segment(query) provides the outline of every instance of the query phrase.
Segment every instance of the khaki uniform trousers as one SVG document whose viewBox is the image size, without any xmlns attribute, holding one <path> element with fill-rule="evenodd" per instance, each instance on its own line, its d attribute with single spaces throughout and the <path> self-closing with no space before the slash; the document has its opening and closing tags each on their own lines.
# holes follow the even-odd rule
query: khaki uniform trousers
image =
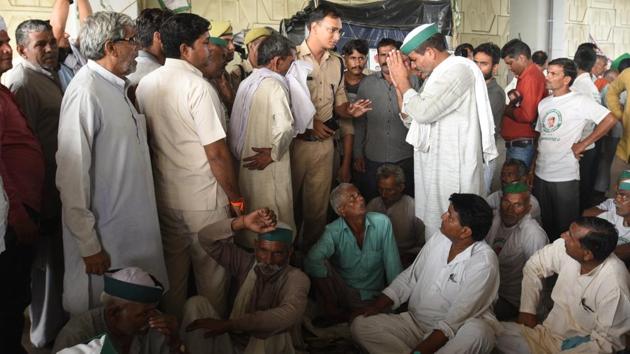
<svg viewBox="0 0 630 354">
<path fill-rule="evenodd" d="M 295 138 L 291 150 L 291 164 L 293 193 L 296 212 L 296 224 L 299 228 L 300 222 L 300 215 L 303 233 L 303 244 L 300 248 L 306 252 L 315 244 L 323 232 L 327 222 L 327 213 L 333 175 L 333 165 L 334 153 L 333 140 L 331 138 L 321 141 L 307 141 Z"/>
<path fill-rule="evenodd" d="M 165 208 L 158 208 L 165 261 L 170 287 L 163 297 L 162 302 L 165 312 L 176 316 L 181 321 L 183 308 L 188 296 L 188 279 L 191 263 L 195 276 L 195 282 L 198 294 L 207 298 L 220 315 L 226 315 L 228 284 L 229 279 L 226 270 L 212 259 L 201 246 L 198 240 L 198 232 L 205 226 L 224 219 L 228 218 L 228 207 L 224 206 L 211 211 L 188 211 Z"/>
</svg>

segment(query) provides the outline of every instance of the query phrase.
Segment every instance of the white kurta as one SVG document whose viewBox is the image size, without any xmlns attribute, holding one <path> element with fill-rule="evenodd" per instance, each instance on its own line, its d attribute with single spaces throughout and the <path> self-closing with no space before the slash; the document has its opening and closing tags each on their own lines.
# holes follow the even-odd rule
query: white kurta
<svg viewBox="0 0 630 354">
<path fill-rule="evenodd" d="M 356 318 L 352 325 L 353 337 L 371 353 L 408 353 L 434 330 L 440 330 L 450 341 L 437 353 L 488 353 L 494 345 L 494 337 L 499 325 L 492 311 L 492 304 L 496 299 L 499 286 L 499 265 L 494 251 L 483 241 L 475 242 L 448 263 L 448 257 L 452 242 L 439 231 L 425 245 L 412 265 L 400 274 L 382 293 L 393 301 L 393 309 L 408 301 L 409 306 L 408 311 L 399 315 L 389 314 Z"/>
<path fill-rule="evenodd" d="M 426 235 L 430 236 L 439 230 L 441 222 L 440 216 L 449 206 L 448 198 L 453 193 L 472 193 L 484 196 L 485 192 L 483 174 L 482 136 L 475 89 L 477 79 L 484 80 L 481 75 L 477 76 L 470 66 L 460 63 L 459 59 L 451 56 L 438 65 L 424 84 L 419 93 L 411 89 L 404 93 L 403 102 L 403 112 L 409 114 L 417 123 L 430 125 L 429 147 L 427 152 L 414 148 L 414 159 L 416 214 L 426 225 Z M 487 98 L 487 89 L 483 81 L 483 89 Z"/>
<path fill-rule="evenodd" d="M 167 287 L 167 280 L 155 199 L 152 173 L 147 142 L 145 117 L 137 112 L 125 94 L 126 88 L 125 82 L 95 62 L 90 61 L 76 75 L 66 91 L 62 104 L 59 124 L 56 180 L 63 206 L 63 230 L 65 265 L 63 302 L 66 310 L 72 314 L 77 314 L 99 305 L 103 282 L 102 276 L 86 275 L 82 257 L 93 255 L 104 249 L 111 259 L 111 268 L 137 266 L 152 274 Z"/>
<path fill-rule="evenodd" d="M 587 274 L 580 274 L 580 264 L 567 254 L 564 239 L 559 239 L 533 255 L 526 264 L 523 273 L 522 293 L 520 311 L 534 314 L 539 303 L 542 286 L 542 279 L 553 274 L 559 274 L 551 295 L 554 305 L 545 321 L 533 329 L 521 329 L 532 353 L 537 353 L 546 350 L 550 352 L 559 352 L 562 341 L 575 336 L 590 336 L 590 340 L 565 353 L 611 353 L 626 348 L 625 336 L 630 330 L 630 276 L 623 262 L 612 254 L 600 265 Z M 519 329 L 509 325 L 505 334 L 497 337 L 497 348 L 503 352 L 513 353 L 513 343 L 521 338 L 513 333 Z"/>
<path fill-rule="evenodd" d="M 618 232 L 619 236 L 617 246 L 622 245 L 630 243 L 630 226 L 625 225 L 625 219 L 621 216 L 616 213 L 616 208 L 614 204 L 614 199 L 610 198 L 612 199 L 608 199 L 597 206 L 600 209 L 605 211 L 597 216 L 610 222 L 614 225 Z"/>
<path fill-rule="evenodd" d="M 290 110 L 288 92 L 276 78 L 270 77 L 263 79 L 251 100 L 250 116 L 247 123 L 242 152 L 240 157 L 239 178 L 240 191 L 247 202 L 247 209 L 251 211 L 264 207 L 272 209 L 276 214 L 279 222 L 285 223 L 295 230 L 289 148 L 293 138 L 293 118 Z M 271 148 L 271 157 L 274 161 L 263 170 L 251 170 L 243 166 L 248 163 L 242 159 L 255 155 L 252 147 L 263 148 Z M 238 243 L 250 248 L 254 248 L 255 232 L 246 232 L 236 238 Z"/>
<path fill-rule="evenodd" d="M 486 241 L 498 254 L 500 273 L 500 279 L 499 296 L 517 308 L 519 307 L 521 294 L 522 270 L 527 260 L 537 251 L 545 246 L 548 242 L 547 235 L 538 222 L 536 222 L 528 213 L 515 225 L 507 227 L 502 223 L 499 211 L 495 211 L 493 223 L 486 237 Z"/>
</svg>

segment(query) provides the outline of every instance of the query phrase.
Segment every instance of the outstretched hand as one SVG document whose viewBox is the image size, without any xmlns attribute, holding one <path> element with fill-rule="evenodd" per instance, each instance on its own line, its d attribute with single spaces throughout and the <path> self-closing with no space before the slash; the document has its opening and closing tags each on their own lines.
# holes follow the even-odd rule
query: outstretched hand
<svg viewBox="0 0 630 354">
<path fill-rule="evenodd" d="M 348 105 L 347 112 L 351 117 L 357 118 L 362 116 L 369 111 L 373 110 L 371 106 L 372 102 L 368 99 L 360 99 Z"/>
</svg>

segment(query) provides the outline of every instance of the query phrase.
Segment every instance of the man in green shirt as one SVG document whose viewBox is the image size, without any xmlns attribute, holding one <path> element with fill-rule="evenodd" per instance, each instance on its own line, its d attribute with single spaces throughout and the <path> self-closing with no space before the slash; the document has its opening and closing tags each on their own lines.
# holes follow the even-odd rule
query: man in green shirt
<svg viewBox="0 0 630 354">
<path fill-rule="evenodd" d="M 315 326 L 348 321 L 351 310 L 362 306 L 378 295 L 402 270 L 400 259 L 390 220 L 384 214 L 367 212 L 364 199 L 355 186 L 348 183 L 342 183 L 333 190 L 330 197 L 332 208 L 341 217 L 327 225 L 319 240 L 310 250 L 304 264 L 306 273 L 312 278 L 320 304 L 325 315 L 325 320 L 315 320 Z"/>
</svg>

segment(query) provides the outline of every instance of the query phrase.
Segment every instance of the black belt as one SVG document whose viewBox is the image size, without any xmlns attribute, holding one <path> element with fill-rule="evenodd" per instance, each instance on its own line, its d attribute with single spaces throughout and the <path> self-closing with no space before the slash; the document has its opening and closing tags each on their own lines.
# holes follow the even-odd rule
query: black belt
<svg viewBox="0 0 630 354">
<path fill-rule="evenodd" d="M 516 147 L 525 148 L 531 145 L 533 145 L 534 141 L 533 137 L 530 139 L 521 139 L 515 140 L 505 141 L 505 147 L 507 148 Z"/>
</svg>

